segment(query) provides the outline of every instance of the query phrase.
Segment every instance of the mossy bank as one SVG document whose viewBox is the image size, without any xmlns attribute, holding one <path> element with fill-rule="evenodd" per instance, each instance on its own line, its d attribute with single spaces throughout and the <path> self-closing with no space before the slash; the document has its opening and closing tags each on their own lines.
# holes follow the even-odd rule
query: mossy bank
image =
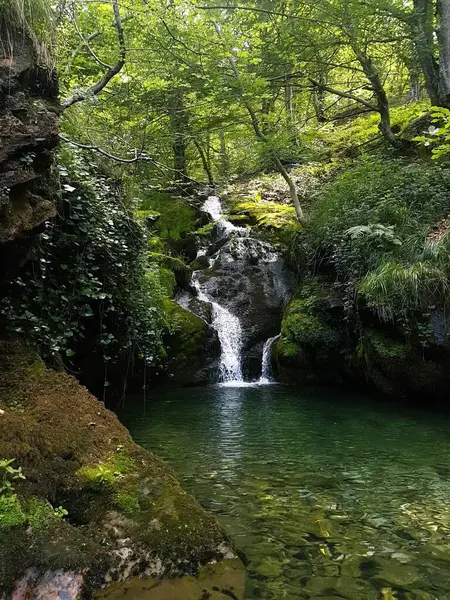
<svg viewBox="0 0 450 600">
<path fill-rule="evenodd" d="M 31 593 L 37 598 L 91 598 L 96 590 L 116 581 L 124 581 L 134 577 L 158 577 L 197 573 L 201 566 L 235 556 L 229 540 L 213 517 L 206 513 L 195 500 L 181 489 L 169 467 L 156 457 L 133 443 L 127 431 L 112 413 L 67 374 L 48 370 L 32 350 L 11 342 L 2 342 L 0 354 L 0 443 L 2 455 L 14 460 L 14 473 L 20 466 L 24 479 L 4 474 L 11 485 L 0 493 L 0 598 L 25 598 Z"/>
</svg>

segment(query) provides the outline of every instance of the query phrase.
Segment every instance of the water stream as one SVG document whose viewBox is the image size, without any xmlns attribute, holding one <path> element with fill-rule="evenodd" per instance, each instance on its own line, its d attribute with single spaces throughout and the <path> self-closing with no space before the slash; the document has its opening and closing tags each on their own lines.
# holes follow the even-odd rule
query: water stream
<svg viewBox="0 0 450 600">
<path fill-rule="evenodd" d="M 332 390 L 265 385 L 241 387 L 212 386 L 200 388 L 162 390 L 150 397 L 144 417 L 141 398 L 129 398 L 121 418 L 137 442 L 161 456 L 175 469 L 181 482 L 209 511 L 213 512 L 247 556 L 249 582 L 246 600 L 450 600 L 450 422 L 442 416 L 368 399 L 361 394 L 351 396 Z"/>
<path fill-rule="evenodd" d="M 265 343 L 263 348 L 262 361 L 262 367 L 261 376 L 258 383 L 261 384 L 267 384 L 274 383 L 275 381 L 272 376 L 271 367 L 271 353 L 274 342 L 281 336 L 277 335 L 268 339 Z"/>
</svg>

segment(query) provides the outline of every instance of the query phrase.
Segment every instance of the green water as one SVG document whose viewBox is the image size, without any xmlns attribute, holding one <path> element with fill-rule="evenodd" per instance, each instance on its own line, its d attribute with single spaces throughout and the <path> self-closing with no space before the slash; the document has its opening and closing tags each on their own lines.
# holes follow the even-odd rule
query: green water
<svg viewBox="0 0 450 600">
<path fill-rule="evenodd" d="M 145 412 L 141 401 L 129 398 L 120 417 L 137 442 L 160 455 L 175 469 L 184 487 L 218 518 L 247 556 L 249 579 L 247 596 L 249 600 L 261 599 L 342 598 L 353 600 L 417 600 L 450 599 L 450 417 L 373 402 L 361 396 L 344 397 L 332 391 L 298 390 L 276 386 L 240 388 L 214 387 L 157 392 L 148 400 Z"/>
</svg>

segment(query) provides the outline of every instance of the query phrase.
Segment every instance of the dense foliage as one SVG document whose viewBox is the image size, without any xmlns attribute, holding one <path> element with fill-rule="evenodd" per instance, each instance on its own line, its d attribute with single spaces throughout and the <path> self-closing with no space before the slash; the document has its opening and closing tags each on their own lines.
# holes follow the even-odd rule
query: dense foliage
<svg viewBox="0 0 450 600">
<path fill-rule="evenodd" d="M 199 236 L 207 239 L 212 226 L 198 218 L 198 204 L 188 197 L 200 183 L 221 186 L 233 222 L 251 226 L 281 249 L 301 280 L 319 278 L 341 299 L 352 343 L 370 338 L 368 331 L 378 327 L 411 345 L 428 345 L 435 334 L 429 320 L 448 306 L 449 232 L 450 38 L 445 33 L 449 4 L 428 0 L 410 2 L 341 0 L 226 2 L 220 6 L 208 1 L 197 7 L 183 0 L 165 3 L 156 0 L 47 2 L 39 0 L 33 15 L 28 0 L 2 0 L 6 8 L 36 41 L 38 51 L 43 40 L 53 45 L 59 76 L 62 105 L 62 201 L 59 220 L 48 225 L 36 258 L 12 285 L 2 302 L 11 329 L 31 336 L 49 356 L 62 354 L 68 360 L 91 345 L 105 363 L 122 360 L 128 351 L 154 366 L 164 358 L 164 335 L 177 329 L 167 303 L 178 288 L 188 288 Z M 283 337 L 299 340 L 311 330 L 317 303 L 307 299 L 307 285 L 286 315 Z"/>
<path fill-rule="evenodd" d="M 0 305 L 11 331 L 24 334 L 38 345 L 45 356 L 64 356 L 68 364 L 77 359 L 77 353 L 98 354 L 105 364 L 122 359 L 129 354 L 143 358 L 149 366 L 161 363 L 163 322 L 162 303 L 164 288 L 160 282 L 158 269 L 147 257 L 147 233 L 134 219 L 125 204 L 120 182 L 104 176 L 93 170 L 78 152 L 65 152 L 60 157 L 59 171 L 61 184 L 60 213 L 57 221 L 47 223 L 35 257 L 5 291 Z"/>
</svg>

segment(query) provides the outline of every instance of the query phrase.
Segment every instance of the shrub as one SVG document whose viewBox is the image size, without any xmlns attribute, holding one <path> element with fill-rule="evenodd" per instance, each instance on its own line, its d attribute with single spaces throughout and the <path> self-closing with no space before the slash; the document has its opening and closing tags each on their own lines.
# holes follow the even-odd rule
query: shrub
<svg viewBox="0 0 450 600">
<path fill-rule="evenodd" d="M 125 206 L 120 187 L 116 182 L 102 177 L 88 166 L 79 152 L 62 153 L 61 180 L 61 215 L 55 222 L 47 223 L 34 259 L 28 263 L 18 277 L 3 290 L 0 308 L 10 331 L 23 334 L 37 345 L 44 357 L 62 356 L 67 359 L 82 351 L 99 355 L 105 363 L 116 361 L 129 351 L 145 358 L 148 365 L 157 364 L 161 353 L 164 322 L 162 303 L 164 290 L 157 277 L 148 276 L 149 259 L 146 253 L 146 232 L 133 218 Z"/>
</svg>

